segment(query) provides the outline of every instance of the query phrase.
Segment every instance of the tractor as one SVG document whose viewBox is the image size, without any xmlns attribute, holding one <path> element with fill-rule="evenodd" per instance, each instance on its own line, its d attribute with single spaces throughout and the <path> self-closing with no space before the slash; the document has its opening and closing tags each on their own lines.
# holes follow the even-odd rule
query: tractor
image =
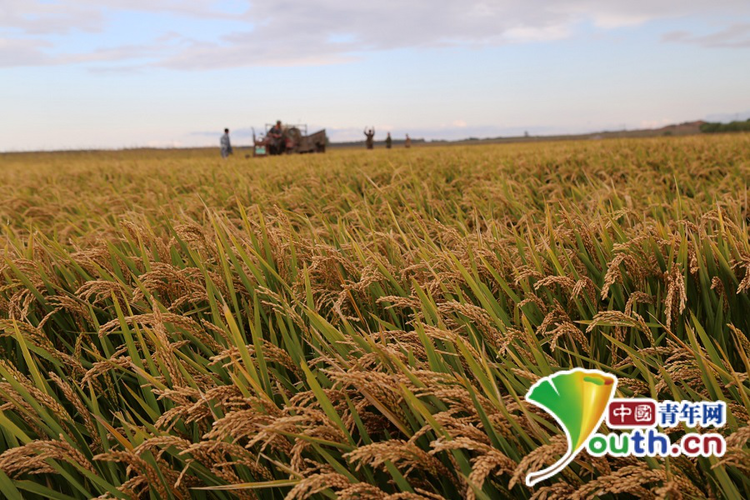
<svg viewBox="0 0 750 500">
<path fill-rule="evenodd" d="M 326 133 L 325 129 L 316 132 L 308 135 L 307 124 L 286 125 L 282 126 L 282 135 L 275 137 L 269 133 L 274 126 L 273 124 L 265 124 L 265 134 L 257 136 L 253 128 L 254 153 L 253 156 L 258 157 L 262 157 L 270 155 L 276 155 L 298 153 L 321 153 L 325 152 L 327 141 Z"/>
</svg>

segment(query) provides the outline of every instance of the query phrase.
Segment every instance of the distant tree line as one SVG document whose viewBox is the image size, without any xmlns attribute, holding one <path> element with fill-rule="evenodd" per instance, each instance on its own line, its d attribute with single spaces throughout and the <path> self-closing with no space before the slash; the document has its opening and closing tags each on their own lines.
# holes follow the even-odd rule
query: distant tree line
<svg viewBox="0 0 750 500">
<path fill-rule="evenodd" d="M 746 121 L 733 121 L 729 123 L 709 122 L 701 124 L 700 128 L 701 132 L 706 133 L 742 132 L 750 132 L 750 118 Z"/>
</svg>

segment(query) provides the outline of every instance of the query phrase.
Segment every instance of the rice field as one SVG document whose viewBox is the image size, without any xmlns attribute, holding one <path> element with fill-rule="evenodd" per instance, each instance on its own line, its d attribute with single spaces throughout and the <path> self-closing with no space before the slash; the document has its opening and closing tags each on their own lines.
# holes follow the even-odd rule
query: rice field
<svg viewBox="0 0 750 500">
<path fill-rule="evenodd" d="M 0 155 L 0 244 L 0 493 L 7 499 L 306 499 L 582 499 L 597 498 L 750 499 L 750 360 L 750 259 L 748 187 L 750 176 L 750 135 L 331 152 L 321 155 L 221 161 L 218 151 L 137 151 Z M 604 370 L 619 377 L 618 397 L 646 397 L 662 400 L 723 400 L 728 404 L 727 453 L 721 458 L 593 457 L 583 453 L 559 475 L 530 489 L 524 476 L 555 462 L 566 450 L 565 435 L 549 415 L 523 399 L 539 378 L 574 367 Z"/>
</svg>

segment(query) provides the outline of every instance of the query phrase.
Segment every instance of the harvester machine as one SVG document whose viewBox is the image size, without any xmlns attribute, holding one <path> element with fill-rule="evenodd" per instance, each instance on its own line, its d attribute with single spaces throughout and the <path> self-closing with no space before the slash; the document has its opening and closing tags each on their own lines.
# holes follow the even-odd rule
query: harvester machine
<svg viewBox="0 0 750 500">
<path fill-rule="evenodd" d="M 309 135 L 306 124 L 284 125 L 282 128 L 282 134 L 278 135 L 271 133 L 274 124 L 266 124 L 264 135 L 256 136 L 253 128 L 254 152 L 254 156 L 259 157 L 270 155 L 276 155 L 298 153 L 321 153 L 325 152 L 327 142 L 327 138 L 325 128 Z"/>
</svg>

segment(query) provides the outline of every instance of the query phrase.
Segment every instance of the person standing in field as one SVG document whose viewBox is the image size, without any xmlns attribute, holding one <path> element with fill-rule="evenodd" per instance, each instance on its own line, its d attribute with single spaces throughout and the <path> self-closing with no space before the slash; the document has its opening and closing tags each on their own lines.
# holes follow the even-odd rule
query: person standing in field
<svg viewBox="0 0 750 500">
<path fill-rule="evenodd" d="M 365 128 L 364 133 L 366 137 L 366 147 L 369 151 L 370 150 L 374 149 L 374 139 L 375 131 L 374 127 L 373 127 L 369 129 Z"/>
<path fill-rule="evenodd" d="M 276 124 L 269 130 L 268 135 L 271 140 L 271 154 L 279 154 L 283 153 L 285 149 L 286 143 L 284 139 L 284 131 L 281 120 L 277 120 Z"/>
<path fill-rule="evenodd" d="M 391 149 L 392 147 L 392 140 L 390 132 L 388 132 L 385 141 L 386 147 L 387 149 Z"/>
<path fill-rule="evenodd" d="M 405 145 L 406 148 L 410 148 L 411 146 L 411 140 L 408 134 L 406 134 Z"/>
<path fill-rule="evenodd" d="M 221 154 L 222 158 L 226 159 L 229 155 L 233 154 L 232 148 L 229 135 L 229 129 L 225 127 L 224 133 L 221 137 L 220 142 L 221 150 Z"/>
</svg>

